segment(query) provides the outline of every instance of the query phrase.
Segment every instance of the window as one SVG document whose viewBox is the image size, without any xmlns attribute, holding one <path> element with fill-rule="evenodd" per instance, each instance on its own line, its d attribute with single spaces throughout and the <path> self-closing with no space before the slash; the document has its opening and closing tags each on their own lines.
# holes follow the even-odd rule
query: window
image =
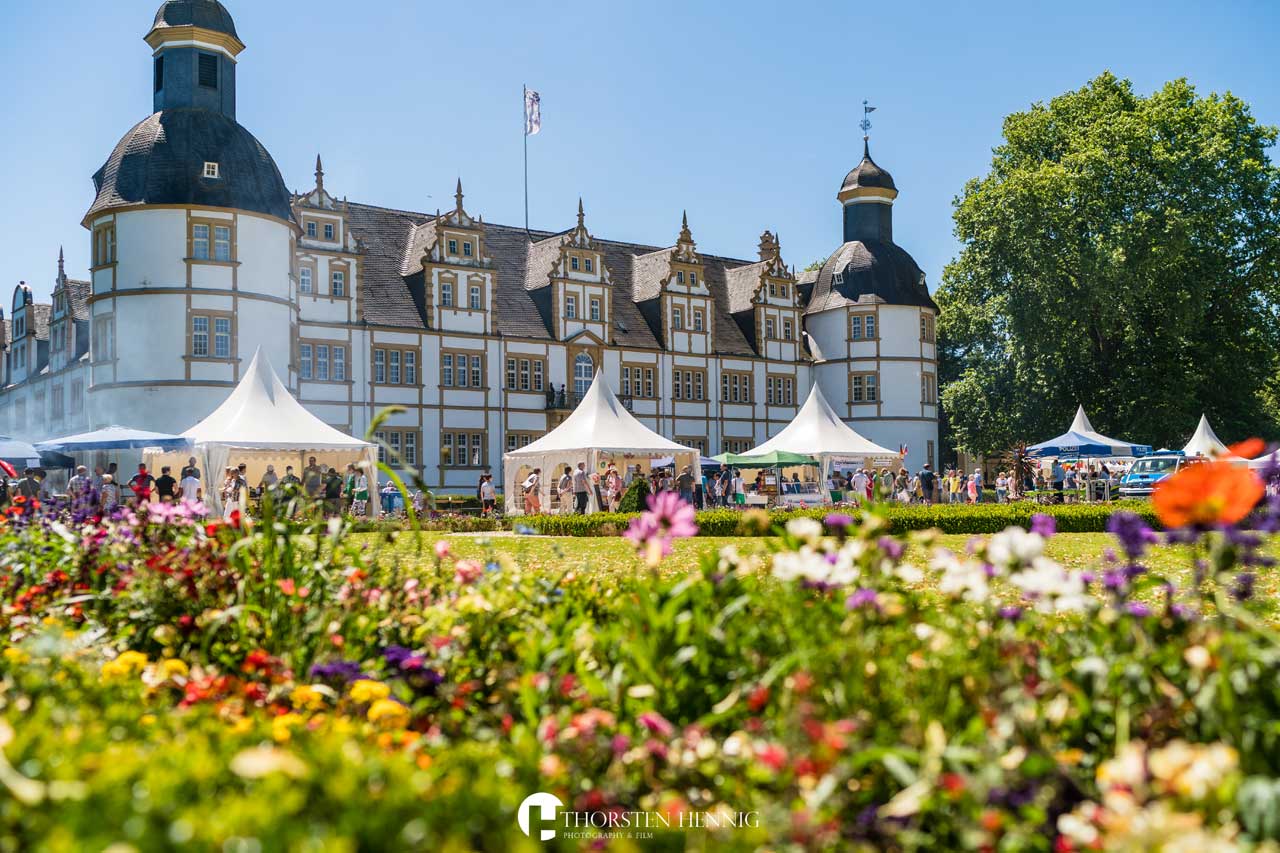
<svg viewBox="0 0 1280 853">
<path fill-rule="evenodd" d="M 116 262 L 116 254 L 115 231 L 114 225 L 104 225 L 94 230 L 93 263 L 95 267 L 105 266 Z"/>
<path fill-rule="evenodd" d="M 752 403 L 752 390 L 753 378 L 751 372 L 733 371 L 723 371 L 721 375 L 721 401 L 731 403 Z"/>
<path fill-rule="evenodd" d="M 754 447 L 754 442 L 752 439 L 738 438 L 725 438 L 722 442 L 722 451 L 734 454 L 741 454 Z"/>
<path fill-rule="evenodd" d="M 678 306 L 673 306 L 672 311 L 672 326 L 674 330 L 682 330 L 684 327 L 683 318 L 684 316 L 682 307 Z"/>
<path fill-rule="evenodd" d="M 453 351 L 455 352 L 441 352 L 441 385 L 445 387 L 468 388 L 484 388 L 484 355 L 479 352 L 470 353 Z"/>
<path fill-rule="evenodd" d="M 793 321 L 789 318 L 783 318 L 782 322 L 783 336 L 783 340 L 789 341 L 793 339 Z"/>
<path fill-rule="evenodd" d="M 589 315 L 591 320 L 598 321 L 601 319 L 601 300 L 598 298 L 591 298 L 589 301 Z"/>
<path fill-rule="evenodd" d="M 834 275 L 834 283 L 838 286 L 843 284 L 843 272 L 836 272 Z"/>
<path fill-rule="evenodd" d="M 232 319 L 230 315 L 200 314 L 191 316 L 189 355 L 194 358 L 206 358 L 229 359 L 233 357 L 232 336 Z"/>
<path fill-rule="evenodd" d="M 472 257 L 473 253 L 473 245 L 470 241 L 466 241 L 462 244 L 463 256 L 466 257 Z"/>
<path fill-rule="evenodd" d="M 374 349 L 374 383 L 379 384 L 414 386 L 418 384 L 417 369 L 417 348 L 402 348 L 380 347 Z M 445 369 L 445 359 L 443 355 L 441 359 L 442 376 Z M 346 360 L 344 352 L 344 374 Z M 452 362 L 450 362 L 450 372 L 452 367 Z"/>
<path fill-rule="evenodd" d="M 850 381 L 850 402 L 855 403 L 875 403 L 878 398 L 878 375 L 874 373 L 851 374 Z"/>
<path fill-rule="evenodd" d="M 199 358 L 209 357 L 209 318 L 205 316 L 192 316 L 192 333 L 191 352 L 192 356 Z"/>
<path fill-rule="evenodd" d="M 60 383 L 51 385 L 51 417 L 55 420 L 61 420 L 65 415 L 65 399 L 64 386 Z"/>
<path fill-rule="evenodd" d="M 162 91 L 164 84 L 164 55 L 156 57 L 154 64 L 154 91 L 158 92 Z"/>
<path fill-rule="evenodd" d="M 508 452 L 514 451 L 528 445 L 534 441 L 538 436 L 528 433 L 508 433 L 506 436 L 506 445 Z"/>
<path fill-rule="evenodd" d="M 200 87 L 218 89 L 218 58 L 215 54 L 198 53 L 198 83 Z"/>
<path fill-rule="evenodd" d="M 545 361 L 539 358 L 523 357 L 509 357 L 506 361 L 506 386 L 507 390 L 530 392 L 544 392 Z"/>
<path fill-rule="evenodd" d="M 650 366 L 626 365 L 621 366 L 621 393 L 624 397 L 629 396 L 639 398 L 655 398 L 655 368 Z"/>
<path fill-rule="evenodd" d="M 192 258 L 198 260 L 205 260 L 209 259 L 209 240 L 210 226 L 202 224 L 196 224 L 192 226 Z"/>
<path fill-rule="evenodd" d="M 448 254 L 453 255 L 457 255 L 458 251 L 458 244 L 456 239 L 449 239 L 447 242 L 447 250 Z"/>
<path fill-rule="evenodd" d="M 575 356 L 573 367 L 573 386 L 575 395 L 579 400 L 586 394 L 590 387 L 594 378 L 595 370 L 594 361 L 589 353 L 581 352 Z"/>
<path fill-rule="evenodd" d="M 332 366 L 332 375 L 333 381 L 343 382 L 346 381 L 346 347 L 335 345 L 332 348 L 333 361 Z"/>
<path fill-rule="evenodd" d="M 694 286 L 698 285 L 698 280 L 697 273 L 691 270 L 690 275 L 690 284 Z"/>
<path fill-rule="evenodd" d="M 693 309 L 692 316 L 693 329 L 696 331 L 704 331 L 704 311 L 701 309 Z"/>
<path fill-rule="evenodd" d="M 334 270 L 331 274 L 331 295 L 337 297 L 341 297 L 346 295 L 346 274 L 344 270 Z"/>
<path fill-rule="evenodd" d="M 578 256 L 571 256 L 570 263 L 571 261 L 571 270 L 575 271 L 579 270 L 580 262 Z"/>
<path fill-rule="evenodd" d="M 785 284 L 780 284 L 778 287 L 778 292 L 780 297 L 785 299 L 788 298 L 789 290 L 788 286 Z"/>
<path fill-rule="evenodd" d="M 324 223 L 324 240 L 331 242 L 335 239 L 335 231 L 333 223 Z"/>
<path fill-rule="evenodd" d="M 301 379 L 310 381 L 313 377 L 313 352 L 312 345 L 307 343 L 301 343 L 299 349 L 299 374 Z"/>
<path fill-rule="evenodd" d="M 329 377 L 329 345 L 320 344 L 315 347 L 316 358 L 315 373 L 315 378 L 319 381 L 328 381 Z"/>
<path fill-rule="evenodd" d="M 84 384 L 82 379 L 72 379 L 70 386 L 70 401 L 69 410 L 72 415 L 83 413 L 84 405 Z"/>
<path fill-rule="evenodd" d="M 114 316 L 110 314 L 104 314 L 93 317 L 92 340 L 92 357 L 95 362 L 108 361 L 114 359 Z M 24 352 L 21 348 L 18 352 Z"/>
<path fill-rule="evenodd" d="M 921 378 L 921 402 L 927 404 L 936 404 L 937 398 L 936 378 L 934 374 L 928 373 L 922 373 Z"/>
<path fill-rule="evenodd" d="M 218 179 L 220 176 L 220 168 L 218 162 L 211 162 L 205 161 L 203 175 L 207 179 Z"/>
<path fill-rule="evenodd" d="M 208 222 L 192 222 L 190 235 L 191 259 L 199 261 L 212 260 L 222 262 L 232 262 L 232 233 L 230 225 L 220 225 Z"/>
<path fill-rule="evenodd" d="M 706 400 L 705 389 L 706 371 L 702 369 L 691 369 L 673 369 L 673 398 L 677 400 L 694 401 Z"/>
<path fill-rule="evenodd" d="M 577 297 L 574 295 L 566 295 L 565 302 L 565 315 L 567 319 L 576 319 L 577 315 Z"/>
<path fill-rule="evenodd" d="M 399 457 L 398 463 L 408 467 L 416 468 L 419 464 L 418 453 L 418 430 L 408 429 L 385 428 L 374 432 L 374 440 L 378 445 L 378 452 L 379 462 L 397 464 L 394 455 Z"/>
<path fill-rule="evenodd" d="M 934 342 L 936 337 L 935 326 L 935 318 L 933 314 L 926 311 L 922 311 L 920 316 L 921 332 L 921 341 L 930 343 Z"/>
<path fill-rule="evenodd" d="M 877 319 L 875 315 L 866 316 L 864 324 L 866 332 L 866 337 L 869 339 L 873 339 L 877 337 Z"/>
<path fill-rule="evenodd" d="M 226 262 L 231 260 L 231 230 L 229 226 L 215 226 L 214 231 L 214 260 Z"/>
<path fill-rule="evenodd" d="M 214 322 L 214 355 L 218 358 L 231 358 L 231 319 L 227 317 L 215 317 Z"/>
<path fill-rule="evenodd" d="M 776 335 L 776 328 L 775 319 L 772 317 L 767 317 L 765 324 L 765 335 L 766 339 L 774 339 Z"/>
<path fill-rule="evenodd" d="M 794 389 L 794 377 L 770 375 L 766 377 L 766 403 L 770 405 L 794 405 L 795 396 Z"/>
<path fill-rule="evenodd" d="M 471 310 L 481 310 L 483 306 L 482 297 L 482 290 L 480 285 L 472 284 L 469 288 L 469 306 Z"/>
<path fill-rule="evenodd" d="M 442 281 L 440 285 L 440 305 L 443 307 L 452 307 L 454 303 L 453 298 L 453 283 L 449 281 Z"/>
<path fill-rule="evenodd" d="M 876 338 L 876 316 L 872 314 L 852 314 L 850 318 L 850 340 L 869 340 Z"/>
<path fill-rule="evenodd" d="M 677 283 L 683 285 L 685 282 L 685 273 L 682 271 L 677 271 Z"/>
<path fill-rule="evenodd" d="M 447 467 L 483 467 L 486 463 L 485 435 L 482 431 L 470 430 L 454 430 L 446 429 L 442 434 L 441 465 Z"/>
<path fill-rule="evenodd" d="M 301 267 L 299 273 L 299 284 L 300 292 L 308 294 L 313 293 L 313 270 L 309 267 Z"/>
<path fill-rule="evenodd" d="M 863 338 L 863 317 L 860 315 L 853 315 L 850 320 L 850 340 L 859 340 Z"/>
<path fill-rule="evenodd" d="M 313 238 L 317 237 L 317 226 L 315 221 L 306 221 L 306 234 L 309 238 Z"/>
<path fill-rule="evenodd" d="M 584 261 L 585 271 L 589 273 L 593 271 L 593 260 L 590 258 L 585 258 Z"/>
</svg>

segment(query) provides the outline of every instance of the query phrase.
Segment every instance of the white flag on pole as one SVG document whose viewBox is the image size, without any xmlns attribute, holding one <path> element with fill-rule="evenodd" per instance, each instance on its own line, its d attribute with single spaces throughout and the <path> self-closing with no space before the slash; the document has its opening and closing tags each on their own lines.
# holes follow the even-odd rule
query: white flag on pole
<svg viewBox="0 0 1280 853">
<path fill-rule="evenodd" d="M 536 135 L 540 130 L 541 126 L 540 103 L 540 96 L 538 92 L 525 89 L 525 135 Z"/>
</svg>

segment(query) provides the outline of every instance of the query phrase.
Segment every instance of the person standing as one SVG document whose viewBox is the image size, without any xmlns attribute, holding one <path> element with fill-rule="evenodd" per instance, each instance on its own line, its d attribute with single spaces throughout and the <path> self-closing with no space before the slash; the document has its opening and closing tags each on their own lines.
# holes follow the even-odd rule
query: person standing
<svg viewBox="0 0 1280 853">
<path fill-rule="evenodd" d="M 171 468 L 168 466 L 162 466 L 161 471 L 161 476 L 155 480 L 156 493 L 160 502 L 167 503 L 173 503 L 176 498 L 176 491 L 177 481 L 171 474 Z"/>
<path fill-rule="evenodd" d="M 114 476 L 108 473 L 104 473 L 100 496 L 100 506 L 101 510 L 104 515 L 111 512 L 119 507 L 121 495 L 119 484 L 115 483 Z"/>
<path fill-rule="evenodd" d="M 274 468 L 274 464 L 268 464 L 259 484 L 260 495 L 260 499 L 266 496 L 269 492 L 274 491 L 279 482 L 279 478 Z"/>
<path fill-rule="evenodd" d="M 488 516 L 494 514 L 496 510 L 496 490 L 492 481 L 492 474 L 486 474 L 482 477 L 479 489 L 482 512 L 483 515 Z"/>
<path fill-rule="evenodd" d="M 740 507 L 744 507 L 746 503 L 746 487 L 739 468 L 732 471 L 731 486 L 735 506 Z"/>
<path fill-rule="evenodd" d="M 203 493 L 201 481 L 198 476 L 198 472 L 191 468 L 184 468 L 185 475 L 178 485 L 182 500 L 185 502 L 200 502 L 203 498 Z"/>
<path fill-rule="evenodd" d="M 999 504 L 1007 503 L 1007 499 L 1009 480 L 1004 471 L 999 471 L 995 483 L 996 502 Z"/>
<path fill-rule="evenodd" d="M 316 461 L 316 457 L 309 457 L 308 465 L 304 469 L 302 476 L 302 484 L 307 497 L 314 499 L 320 497 L 324 489 L 324 472 Z"/>
<path fill-rule="evenodd" d="M 534 468 L 531 474 L 527 477 L 522 485 L 525 505 L 525 514 L 532 515 L 540 514 L 542 510 L 540 498 L 541 468 Z"/>
<path fill-rule="evenodd" d="M 676 489 L 681 500 L 692 505 L 693 501 L 693 491 L 694 479 L 692 475 L 690 466 L 687 465 L 682 468 L 681 474 L 676 478 Z"/>
<path fill-rule="evenodd" d="M 370 496 L 369 480 L 365 469 L 362 465 L 358 467 L 352 466 L 355 472 L 352 493 L 351 514 L 355 517 L 359 518 L 367 515 Z"/>
<path fill-rule="evenodd" d="M 80 465 L 75 470 L 75 474 L 70 479 L 67 486 L 68 497 L 73 506 L 83 501 L 92 490 L 92 482 L 88 474 L 87 466 Z"/>
<path fill-rule="evenodd" d="M 917 475 L 920 484 L 922 501 L 927 505 L 932 505 L 934 500 L 936 480 L 936 476 L 931 467 L 931 463 L 926 462 Z"/>
<path fill-rule="evenodd" d="M 558 502 L 560 514 L 568 515 L 573 513 L 573 474 L 571 466 L 565 465 L 563 474 L 558 480 L 556 497 Z"/>
<path fill-rule="evenodd" d="M 1058 503 L 1063 503 L 1063 496 L 1065 480 L 1065 470 L 1059 460 L 1055 458 L 1052 464 L 1051 473 L 1052 488 L 1055 494 L 1054 500 Z"/>
<path fill-rule="evenodd" d="M 150 502 L 155 485 L 155 479 L 147 470 L 145 464 L 139 464 L 137 472 L 129 481 L 127 485 L 134 495 L 136 503 L 140 505 Z"/>
<path fill-rule="evenodd" d="M 344 485 L 343 477 L 331 465 L 324 475 L 322 481 L 322 492 L 326 514 L 331 517 L 340 516 L 342 509 L 342 496 Z"/>
<path fill-rule="evenodd" d="M 575 513 L 580 515 L 586 514 L 589 504 L 589 484 L 584 462 L 579 462 L 577 468 L 573 474 L 573 489 L 575 501 Z"/>
<path fill-rule="evenodd" d="M 194 477 L 198 482 L 201 478 L 200 470 L 197 466 L 197 459 L 193 456 L 187 460 L 187 464 L 180 470 L 180 479 L 185 479 L 189 476 Z"/>
</svg>

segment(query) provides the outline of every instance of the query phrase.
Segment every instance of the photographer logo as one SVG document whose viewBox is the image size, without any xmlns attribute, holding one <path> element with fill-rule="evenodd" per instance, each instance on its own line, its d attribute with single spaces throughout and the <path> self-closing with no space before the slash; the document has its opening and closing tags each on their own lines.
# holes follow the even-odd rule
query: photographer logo
<svg viewBox="0 0 1280 853">
<path fill-rule="evenodd" d="M 544 792 L 537 792 L 526 797 L 518 807 L 517 816 L 518 825 L 523 833 L 529 837 L 533 837 L 530 825 L 532 812 L 537 811 L 539 822 L 555 822 L 558 809 L 563 808 L 563 803 L 559 798 L 552 794 Z M 555 829 L 539 829 L 539 840 L 549 840 L 554 838 L 556 834 Z"/>
</svg>

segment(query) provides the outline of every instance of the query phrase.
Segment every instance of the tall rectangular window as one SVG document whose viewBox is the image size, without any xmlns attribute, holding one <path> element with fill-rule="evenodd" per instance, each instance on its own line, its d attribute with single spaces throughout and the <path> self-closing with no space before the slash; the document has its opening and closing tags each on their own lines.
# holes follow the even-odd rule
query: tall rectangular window
<svg viewBox="0 0 1280 853">
<path fill-rule="evenodd" d="M 216 317 L 214 321 L 214 355 L 218 358 L 231 358 L 231 319 L 226 317 Z"/>
<path fill-rule="evenodd" d="M 704 330 L 704 313 L 702 309 L 693 309 L 692 316 L 693 329 L 700 332 Z"/>
<path fill-rule="evenodd" d="M 598 298 L 591 298 L 589 304 L 590 319 L 594 321 L 601 321 L 601 300 Z"/>
<path fill-rule="evenodd" d="M 311 344 L 307 343 L 302 343 L 299 347 L 299 374 L 301 379 L 305 380 L 309 380 L 313 378 L 313 349 Z"/>
<path fill-rule="evenodd" d="M 409 385 L 417 385 L 416 366 L 416 351 L 404 351 L 404 384 Z"/>
<path fill-rule="evenodd" d="M 876 325 L 876 319 L 875 315 L 866 315 L 865 320 L 866 338 L 873 339 L 877 336 Z"/>
<path fill-rule="evenodd" d="M 327 241 L 332 242 L 335 237 L 334 225 L 331 223 L 325 223 L 324 228 L 324 239 Z"/>
<path fill-rule="evenodd" d="M 313 292 L 313 270 L 309 267 L 301 267 L 299 273 L 299 288 L 301 293 L 309 294 Z"/>
<path fill-rule="evenodd" d="M 231 245 L 231 230 L 229 226 L 215 226 L 214 231 L 214 260 L 226 262 L 232 260 Z"/>
<path fill-rule="evenodd" d="M 346 296 L 346 286 L 345 271 L 339 270 L 332 271 L 331 290 L 332 296 Z"/>
<path fill-rule="evenodd" d="M 790 341 L 793 337 L 793 321 L 789 318 L 784 318 L 782 322 L 783 336 L 783 340 Z"/>
<path fill-rule="evenodd" d="M 401 384 L 401 362 L 402 354 L 400 350 L 388 350 L 389 363 L 388 380 L 390 384 Z"/>
<path fill-rule="evenodd" d="M 333 362 L 332 371 L 333 380 L 341 382 L 346 380 L 346 346 L 335 346 L 332 349 Z"/>
<path fill-rule="evenodd" d="M 453 307 L 453 285 L 449 282 L 442 282 L 440 286 L 440 304 L 444 307 Z"/>
<path fill-rule="evenodd" d="M 205 224 L 194 224 L 192 227 L 192 258 L 198 260 L 208 260 L 210 257 L 210 227 Z"/>
<path fill-rule="evenodd" d="M 853 315 L 850 319 L 850 340 L 861 340 L 863 337 L 863 317 L 860 315 Z"/>
<path fill-rule="evenodd" d="M 469 306 L 471 310 L 481 310 L 482 306 L 482 293 L 480 285 L 471 285 L 469 289 Z"/>
<path fill-rule="evenodd" d="M 441 370 L 441 385 L 445 387 L 450 387 L 454 385 L 453 374 L 453 355 L 445 353 L 440 356 Z"/>
<path fill-rule="evenodd" d="M 201 358 L 209 356 L 209 318 L 205 316 L 192 316 L 192 356 Z"/>
<path fill-rule="evenodd" d="M 154 91 L 159 92 L 163 90 L 164 84 L 164 54 L 156 57 L 154 63 Z"/>
<path fill-rule="evenodd" d="M 684 326 L 683 319 L 683 308 L 679 306 L 674 306 L 672 309 L 672 326 L 674 330 L 682 330 Z"/>
<path fill-rule="evenodd" d="M 315 378 L 320 381 L 329 381 L 329 346 L 321 344 L 316 346 L 315 351 Z"/>
<path fill-rule="evenodd" d="M 575 319 L 577 316 L 577 297 L 574 295 L 566 295 L 565 304 L 565 316 L 569 319 Z"/>
<path fill-rule="evenodd" d="M 385 384 L 386 380 L 386 350 L 382 349 L 374 349 L 374 380 L 376 384 Z"/>
</svg>

